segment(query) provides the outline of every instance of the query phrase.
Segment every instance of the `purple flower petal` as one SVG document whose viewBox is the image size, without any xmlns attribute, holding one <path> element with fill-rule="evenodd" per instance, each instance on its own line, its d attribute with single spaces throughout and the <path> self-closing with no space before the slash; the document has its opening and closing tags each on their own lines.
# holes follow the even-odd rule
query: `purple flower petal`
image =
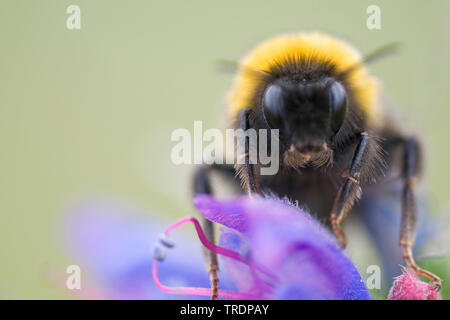
<svg viewBox="0 0 450 320">
<path fill-rule="evenodd" d="M 257 277 L 254 276 L 254 271 L 247 265 L 232 259 L 224 257 L 223 259 L 224 266 L 233 278 L 238 287 L 241 292 L 246 292 L 258 296 L 262 299 L 270 289 L 269 285 Z M 221 246 L 239 253 L 243 257 L 247 257 L 250 253 L 249 245 L 241 233 L 233 229 L 223 228 L 220 235 L 219 244 Z"/>
<path fill-rule="evenodd" d="M 221 238 L 221 244 L 228 248 L 242 253 L 243 247 L 252 261 L 272 271 L 277 278 L 277 282 L 271 283 L 252 272 L 249 267 L 227 262 L 230 272 L 243 290 L 252 290 L 252 293 L 260 292 L 261 298 L 282 299 L 371 299 L 369 294 L 355 266 L 338 246 L 333 236 L 315 220 L 303 211 L 283 201 L 258 197 L 251 199 L 244 196 L 236 200 L 220 201 L 204 195 L 196 197 L 195 203 L 198 209 L 204 213 L 205 217 L 240 232 L 232 234 L 227 230 Z M 272 285 L 272 290 L 267 289 Z"/>
<path fill-rule="evenodd" d="M 225 202 L 221 202 L 210 196 L 205 194 L 200 194 L 195 196 L 194 203 L 195 207 L 201 212 L 203 213 L 204 217 L 211 221 L 216 222 L 235 230 L 241 231 L 245 231 L 247 227 L 247 220 L 248 218 L 245 213 L 245 206 L 246 202 L 244 197 L 231 201 Z"/>
</svg>

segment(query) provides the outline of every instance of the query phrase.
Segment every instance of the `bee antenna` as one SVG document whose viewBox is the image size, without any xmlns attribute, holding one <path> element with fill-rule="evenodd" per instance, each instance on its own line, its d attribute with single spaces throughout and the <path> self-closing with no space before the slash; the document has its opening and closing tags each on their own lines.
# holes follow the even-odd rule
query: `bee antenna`
<svg viewBox="0 0 450 320">
<path fill-rule="evenodd" d="M 234 73 L 241 69 L 245 71 L 245 72 L 249 72 L 257 74 L 258 75 L 265 74 L 268 72 L 261 70 L 252 68 L 244 65 L 237 61 L 224 59 L 219 59 L 214 61 L 214 65 L 218 68 L 219 71 L 229 73 Z"/>
<path fill-rule="evenodd" d="M 397 53 L 399 48 L 401 47 L 401 43 L 399 42 L 393 42 L 385 45 L 374 50 L 370 53 L 365 56 L 361 61 L 341 72 L 338 74 L 338 78 L 342 79 L 343 78 L 356 69 L 361 67 L 365 64 L 367 64 L 389 55 L 392 54 Z"/>
</svg>

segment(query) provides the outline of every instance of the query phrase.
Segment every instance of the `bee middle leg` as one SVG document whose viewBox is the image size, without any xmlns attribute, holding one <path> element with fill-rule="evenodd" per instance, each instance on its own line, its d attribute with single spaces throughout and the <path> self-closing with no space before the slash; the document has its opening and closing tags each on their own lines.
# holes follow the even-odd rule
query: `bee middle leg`
<svg viewBox="0 0 450 320">
<path fill-rule="evenodd" d="M 197 169 L 194 175 L 194 194 L 212 194 L 212 190 L 210 182 L 210 174 L 212 170 L 220 171 L 234 176 L 234 168 L 229 166 L 216 164 L 209 166 L 202 166 Z M 219 268 L 217 254 L 204 247 L 204 253 L 207 271 L 210 277 L 211 289 L 211 299 L 214 300 L 218 297 L 218 291 L 219 283 L 218 272 Z M 204 218 L 202 218 L 202 224 L 205 234 L 209 241 L 215 243 L 214 223 Z"/>
<path fill-rule="evenodd" d="M 412 249 L 415 240 L 416 230 L 416 211 L 414 189 L 416 185 L 417 178 L 421 165 L 421 158 L 419 144 L 415 139 L 409 138 L 404 141 L 403 146 L 403 164 L 402 177 L 403 181 L 402 202 L 402 214 L 401 221 L 400 242 L 403 252 L 403 256 L 408 267 L 412 269 L 416 274 L 422 275 L 428 278 L 434 283 L 437 290 L 439 290 L 441 286 L 441 282 L 440 278 L 430 272 L 419 267 L 416 263 L 413 256 Z"/>
<path fill-rule="evenodd" d="M 244 145 L 244 155 L 237 155 L 244 157 L 244 165 L 236 164 L 235 168 L 225 165 L 215 164 L 208 166 L 199 167 L 195 173 L 194 178 L 194 194 L 212 194 L 212 190 L 210 182 L 210 174 L 212 170 L 221 171 L 229 175 L 233 175 L 238 174 L 244 189 L 249 195 L 260 192 L 255 166 L 250 163 L 250 144 L 249 137 L 246 135 Z M 205 248 L 204 254 L 206 259 L 207 267 L 207 271 L 210 275 L 211 291 L 211 299 L 213 300 L 218 297 L 218 285 L 219 281 L 218 276 L 218 270 L 219 270 L 217 254 Z M 214 224 L 210 221 L 204 218 L 203 217 L 202 225 L 206 236 L 211 242 L 215 242 Z M 240 113 L 239 120 L 239 127 L 245 131 L 250 128 L 248 117 L 250 113 L 249 109 L 245 109 Z"/>
<path fill-rule="evenodd" d="M 356 199 L 360 196 L 361 190 L 359 183 L 360 179 L 361 168 L 364 163 L 369 143 L 369 135 L 365 132 L 360 133 L 360 139 L 353 156 L 346 180 L 339 190 L 335 199 L 330 217 L 331 227 L 333 232 L 336 236 L 341 247 L 345 248 L 347 244 L 346 237 L 342 229 L 341 224 L 342 221 L 352 207 Z"/>
</svg>

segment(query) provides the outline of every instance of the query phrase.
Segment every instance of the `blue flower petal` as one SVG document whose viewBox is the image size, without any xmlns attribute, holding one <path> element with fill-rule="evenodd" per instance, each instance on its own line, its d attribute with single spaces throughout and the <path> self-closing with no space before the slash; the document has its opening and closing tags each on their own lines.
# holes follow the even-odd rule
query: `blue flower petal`
<svg viewBox="0 0 450 320">
<path fill-rule="evenodd" d="M 118 205 L 113 205 L 101 202 L 91 202 L 76 207 L 67 218 L 64 236 L 74 256 L 74 263 L 80 266 L 84 275 L 89 276 L 90 287 L 96 287 L 107 296 L 102 298 L 127 299 L 196 299 L 196 296 L 169 295 L 160 291 L 153 282 L 151 273 L 153 261 L 152 254 L 152 246 L 157 243 L 158 237 L 170 223 L 162 221 L 154 216 L 147 216 L 136 214 L 131 210 Z M 205 269 L 201 246 L 192 228 L 187 227 L 185 232 L 173 232 L 173 239 L 176 245 L 174 249 L 165 249 L 166 257 L 164 261 L 159 263 L 159 277 L 162 283 L 168 286 L 186 286 L 209 287 L 209 279 Z M 236 287 L 227 280 L 227 276 L 222 274 L 220 288 L 231 290 Z M 205 300 L 209 297 L 197 297 Z"/>
</svg>

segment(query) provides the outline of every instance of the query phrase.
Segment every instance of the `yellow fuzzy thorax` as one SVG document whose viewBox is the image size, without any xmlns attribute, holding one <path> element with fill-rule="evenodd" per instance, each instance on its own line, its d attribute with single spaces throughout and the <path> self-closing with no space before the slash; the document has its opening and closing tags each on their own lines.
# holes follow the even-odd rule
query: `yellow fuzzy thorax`
<svg viewBox="0 0 450 320">
<path fill-rule="evenodd" d="M 264 42 L 251 51 L 241 62 L 242 67 L 238 71 L 235 82 L 229 96 L 229 110 L 232 116 L 236 116 L 240 110 L 251 105 L 259 84 L 257 77 L 254 73 L 247 70 L 255 70 L 271 72 L 274 67 L 295 59 L 306 59 L 320 63 L 328 63 L 333 65 L 337 73 L 345 71 L 349 68 L 361 62 L 362 58 L 357 50 L 345 42 L 321 33 L 302 33 L 295 35 L 288 35 L 276 37 Z M 347 83 L 353 94 L 356 104 L 362 111 L 369 123 L 375 125 L 380 122 L 380 110 L 378 106 L 378 84 L 375 78 L 369 75 L 365 67 L 361 66 L 352 70 L 346 78 Z"/>
</svg>

